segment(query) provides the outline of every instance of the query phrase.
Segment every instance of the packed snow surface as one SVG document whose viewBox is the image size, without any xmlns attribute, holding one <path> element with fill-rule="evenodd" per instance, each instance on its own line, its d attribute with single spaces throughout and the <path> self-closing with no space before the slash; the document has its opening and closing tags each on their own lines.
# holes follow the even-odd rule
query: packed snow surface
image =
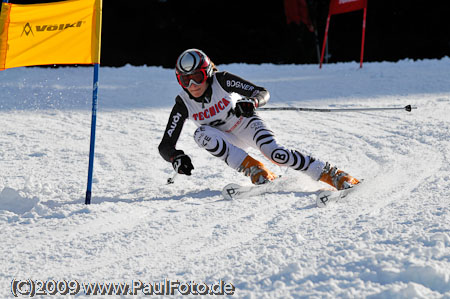
<svg viewBox="0 0 450 299">
<path fill-rule="evenodd" d="M 411 113 L 403 110 L 336 113 L 278 111 L 259 111 L 284 145 L 332 163 L 365 182 L 349 197 L 324 209 L 315 207 L 315 191 L 327 187 L 296 171 L 279 168 L 254 150 L 249 152 L 286 179 L 281 189 L 266 195 L 230 201 L 222 200 L 221 189 L 228 183 L 250 184 L 249 179 L 198 147 L 193 139 L 194 125 L 187 121 L 177 146 L 191 156 L 195 169 L 190 177 L 178 175 L 171 186 L 165 183 L 174 174 L 172 166 L 161 158 L 157 148 L 163 134 L 174 99 L 180 90 L 173 70 L 153 67 L 100 68 L 92 205 L 84 205 L 87 182 L 91 117 L 93 67 L 43 68 L 18 68 L 0 72 L 0 298 L 13 297 L 12 289 L 18 281 L 76 281 L 80 283 L 130 283 L 138 281 L 154 285 L 166 280 L 210 285 L 222 282 L 235 287 L 234 298 L 450 298 L 450 58 L 436 60 L 365 63 L 362 69 L 355 63 L 324 65 L 322 69 L 315 65 L 219 65 L 219 69 L 234 73 L 268 89 L 272 98 L 266 107 L 287 106 L 314 108 L 356 108 L 417 106 Z M 78 297 L 89 297 L 81 287 Z M 186 297 L 176 293 L 171 298 Z M 138 291 L 134 298 L 144 296 Z"/>
</svg>

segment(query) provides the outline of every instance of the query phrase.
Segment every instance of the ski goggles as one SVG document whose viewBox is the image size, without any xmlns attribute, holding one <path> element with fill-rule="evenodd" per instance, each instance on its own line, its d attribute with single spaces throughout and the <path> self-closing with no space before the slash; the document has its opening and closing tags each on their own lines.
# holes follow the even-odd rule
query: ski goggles
<svg viewBox="0 0 450 299">
<path fill-rule="evenodd" d="M 194 72 L 195 73 L 189 74 L 177 74 L 177 79 L 180 85 L 181 85 L 185 88 L 188 88 L 193 84 L 199 85 L 203 83 L 207 80 L 207 75 L 205 70 L 203 69 L 199 69 Z"/>
</svg>

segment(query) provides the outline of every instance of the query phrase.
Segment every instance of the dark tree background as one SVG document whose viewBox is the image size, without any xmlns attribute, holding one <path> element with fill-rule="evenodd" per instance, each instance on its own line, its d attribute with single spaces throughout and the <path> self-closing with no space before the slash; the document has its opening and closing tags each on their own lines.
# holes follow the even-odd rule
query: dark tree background
<svg viewBox="0 0 450 299">
<path fill-rule="evenodd" d="M 262 1 L 248 0 L 165 0 L 122 1 L 103 0 L 102 58 L 102 66 L 144 65 L 161 66 L 172 69 L 179 54 L 186 49 L 195 47 L 204 50 L 216 64 L 233 63 L 318 64 L 318 59 L 315 35 L 309 31 L 304 24 L 286 24 L 283 0 Z M 447 19 L 450 12 L 446 1 L 436 0 L 425 1 L 405 0 L 368 0 L 364 61 L 396 61 L 407 58 L 415 59 L 450 57 L 450 26 Z M 329 62 L 359 61 L 362 31 L 363 10 L 344 14 L 332 16 L 329 31 Z M 329 0 L 308 0 L 311 18 L 317 28 L 319 46 L 321 49 L 328 10 Z M 28 1 L 12 0 L 13 3 L 31 3 L 52 1 Z"/>
</svg>

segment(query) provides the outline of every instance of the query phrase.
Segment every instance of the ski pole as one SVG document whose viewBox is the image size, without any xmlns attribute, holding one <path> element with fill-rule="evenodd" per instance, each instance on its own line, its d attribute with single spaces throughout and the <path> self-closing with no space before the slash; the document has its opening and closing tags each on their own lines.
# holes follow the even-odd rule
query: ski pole
<svg viewBox="0 0 450 299">
<path fill-rule="evenodd" d="M 289 107 L 274 107 L 262 108 L 258 108 L 257 111 L 276 111 L 285 110 L 296 111 L 319 112 L 351 112 L 370 111 L 393 110 L 405 110 L 410 113 L 412 109 L 417 109 L 417 107 L 409 105 L 408 105 L 404 107 L 391 107 L 369 108 L 338 108 L 334 109 L 322 108 L 311 108 Z"/>
<path fill-rule="evenodd" d="M 174 182 L 175 177 L 178 175 L 178 170 L 181 164 L 179 163 L 177 163 L 177 164 L 174 170 L 175 170 L 175 172 L 173 176 L 167 179 L 167 184 L 173 184 Z"/>
</svg>

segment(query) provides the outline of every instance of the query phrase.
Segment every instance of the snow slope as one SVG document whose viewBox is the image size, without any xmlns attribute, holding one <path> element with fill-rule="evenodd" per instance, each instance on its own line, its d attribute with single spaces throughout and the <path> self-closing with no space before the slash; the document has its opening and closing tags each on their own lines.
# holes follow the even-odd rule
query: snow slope
<svg viewBox="0 0 450 299">
<path fill-rule="evenodd" d="M 356 63 L 325 65 L 321 70 L 315 65 L 221 65 L 219 69 L 233 72 L 269 89 L 272 96 L 268 106 L 291 106 L 320 108 L 401 107 L 411 103 L 419 108 L 410 113 L 403 111 L 384 111 L 352 113 L 260 112 L 284 144 L 333 163 L 366 182 L 352 196 L 326 209 L 314 207 L 314 191 L 326 187 L 301 173 L 276 167 L 256 152 L 250 151 L 273 170 L 288 177 L 281 191 L 263 196 L 233 201 L 223 201 L 219 192 L 228 182 L 249 183 L 248 179 L 197 147 L 192 137 L 195 126 L 187 121 L 178 146 L 191 156 L 195 167 L 192 177 L 176 176 L 174 185 L 166 185 L 166 180 L 174 174 L 171 166 L 160 157 L 157 149 L 174 99 L 179 90 L 173 71 L 156 67 L 101 68 L 92 205 L 84 205 L 87 177 L 91 108 L 92 67 L 50 69 L 36 68 L 11 69 L 0 73 L 0 253 L 0 298 L 10 298 L 12 280 L 103 282 L 131 283 L 138 280 L 150 283 L 166 280 L 212 284 L 221 281 L 233 284 L 236 298 L 450 298 L 450 82 L 450 58 L 440 60 L 402 61 L 395 63 L 365 63 L 361 70 Z M 78 297 L 88 297 L 81 288 Z"/>
</svg>

